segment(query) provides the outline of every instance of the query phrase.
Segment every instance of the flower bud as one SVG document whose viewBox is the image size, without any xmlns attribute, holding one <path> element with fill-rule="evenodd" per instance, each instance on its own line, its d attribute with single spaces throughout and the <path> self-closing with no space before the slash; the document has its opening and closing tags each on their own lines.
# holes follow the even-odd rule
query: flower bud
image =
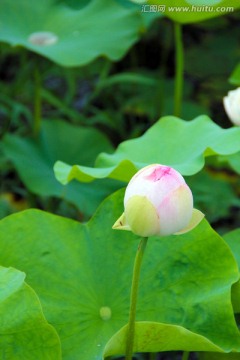
<svg viewBox="0 0 240 360">
<path fill-rule="evenodd" d="M 240 126 L 240 88 L 238 88 L 235 90 L 229 91 L 227 96 L 223 98 L 223 102 L 225 110 L 230 120 L 236 125 Z"/>
<path fill-rule="evenodd" d="M 155 236 L 163 236 L 190 231 L 193 228 L 201 221 L 204 216 L 201 212 L 193 208 L 193 198 L 190 190 L 181 174 L 172 168 L 164 165 L 155 164 L 145 167 L 137 172 L 130 181 L 126 189 L 124 200 L 124 212 L 113 226 L 114 229 L 129 230 L 138 235 L 144 237 Z"/>
</svg>

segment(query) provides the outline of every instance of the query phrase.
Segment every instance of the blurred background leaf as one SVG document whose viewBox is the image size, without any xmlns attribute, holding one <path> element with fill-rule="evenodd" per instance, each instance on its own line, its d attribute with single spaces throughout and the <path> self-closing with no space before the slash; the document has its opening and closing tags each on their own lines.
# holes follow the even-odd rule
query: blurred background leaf
<svg viewBox="0 0 240 360">
<path fill-rule="evenodd" d="M 120 6 L 117 2 L 113 1 L 97 0 L 87 1 L 79 7 L 78 5 L 76 9 L 76 1 L 71 3 L 63 1 L 45 0 L 40 3 L 35 3 L 34 6 L 27 0 L 14 1 L 3 0 L 0 6 L 0 17 L 1 21 L 0 32 L 0 40 L 14 45 L 23 46 L 30 50 L 42 55 L 63 66 L 77 66 L 87 64 L 99 56 L 105 56 L 113 60 L 117 60 L 121 58 L 132 45 L 137 41 L 140 31 L 143 26 L 142 19 L 136 10 Z M 22 14 L 25 14 L 23 22 L 22 20 Z"/>
<path fill-rule="evenodd" d="M 96 129 L 83 127 L 78 127 L 59 120 L 52 120 L 50 121 L 43 121 L 41 131 L 37 137 L 33 138 L 25 138 L 9 134 L 5 136 L 2 142 L 2 148 L 8 159 L 13 163 L 17 170 L 21 179 L 31 193 L 47 197 L 56 197 L 67 201 L 75 205 L 83 217 L 90 216 L 102 200 L 109 194 L 118 188 L 122 184 L 112 181 L 97 181 L 90 184 L 80 184 L 75 182 L 68 187 L 62 186 L 55 178 L 53 170 L 53 165 L 57 159 L 61 158 L 73 162 L 81 160 L 86 165 L 93 165 L 95 158 L 99 152 L 106 150 L 111 151 L 112 147 L 107 138 Z"/>
</svg>

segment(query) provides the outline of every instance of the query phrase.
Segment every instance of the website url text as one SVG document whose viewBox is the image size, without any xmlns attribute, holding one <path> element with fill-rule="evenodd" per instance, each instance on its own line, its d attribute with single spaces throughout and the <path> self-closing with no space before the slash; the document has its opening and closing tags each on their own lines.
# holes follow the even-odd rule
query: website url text
<svg viewBox="0 0 240 360">
<path fill-rule="evenodd" d="M 209 5 L 203 6 L 193 6 L 195 5 L 189 6 L 174 6 L 174 7 L 163 5 L 142 5 L 142 7 L 141 11 L 144 12 L 166 12 L 164 11 L 173 12 L 232 12 L 234 11 L 234 7 L 229 7 L 223 6 L 225 7 L 221 7 L 207 6 Z"/>
</svg>

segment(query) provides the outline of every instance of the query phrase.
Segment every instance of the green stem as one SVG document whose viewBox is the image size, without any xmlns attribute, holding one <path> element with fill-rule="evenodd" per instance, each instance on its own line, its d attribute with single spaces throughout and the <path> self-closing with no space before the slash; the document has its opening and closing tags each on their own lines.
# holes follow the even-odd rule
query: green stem
<svg viewBox="0 0 240 360">
<path fill-rule="evenodd" d="M 140 273 L 141 265 L 144 253 L 147 243 L 148 238 L 142 238 L 140 241 L 137 251 L 133 270 L 133 274 L 131 290 L 130 301 L 130 308 L 129 319 L 126 338 L 126 355 L 125 360 L 132 360 L 134 340 L 135 326 L 136 309 L 137 301 L 138 289 Z"/>
<path fill-rule="evenodd" d="M 34 136 L 37 136 L 39 132 L 41 123 L 41 83 L 40 74 L 38 68 L 36 68 L 34 74 L 34 83 L 35 87 L 34 92 L 34 107 L 33 126 L 33 132 Z"/>
<path fill-rule="evenodd" d="M 189 358 L 190 352 L 186 351 L 183 352 L 182 360 L 188 360 Z"/>
<path fill-rule="evenodd" d="M 184 65 L 183 67 L 184 61 L 184 53 L 182 35 L 182 25 L 178 23 L 174 23 L 175 45 L 175 83 L 174 104 L 174 115 L 177 116 L 181 116 L 182 95 L 183 91 L 183 79 L 184 75 L 183 71 Z"/>
</svg>

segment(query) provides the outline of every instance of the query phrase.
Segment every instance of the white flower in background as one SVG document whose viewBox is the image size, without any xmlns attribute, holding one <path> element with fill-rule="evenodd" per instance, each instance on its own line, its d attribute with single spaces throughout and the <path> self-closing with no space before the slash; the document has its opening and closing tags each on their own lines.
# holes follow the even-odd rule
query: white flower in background
<svg viewBox="0 0 240 360">
<path fill-rule="evenodd" d="M 240 87 L 235 90 L 229 91 L 227 96 L 224 97 L 223 100 L 224 107 L 227 114 L 230 120 L 236 125 L 240 126 Z"/>
<path fill-rule="evenodd" d="M 162 236 L 187 232 L 193 228 L 201 221 L 204 216 L 201 212 L 193 208 L 193 199 L 192 192 L 179 172 L 170 167 L 158 164 L 146 166 L 136 173 L 130 181 L 126 189 L 124 200 L 124 212 L 121 217 L 117 220 L 113 227 L 114 229 L 125 230 L 129 230 L 137 235 L 145 237 L 157 235 Z"/>
</svg>

